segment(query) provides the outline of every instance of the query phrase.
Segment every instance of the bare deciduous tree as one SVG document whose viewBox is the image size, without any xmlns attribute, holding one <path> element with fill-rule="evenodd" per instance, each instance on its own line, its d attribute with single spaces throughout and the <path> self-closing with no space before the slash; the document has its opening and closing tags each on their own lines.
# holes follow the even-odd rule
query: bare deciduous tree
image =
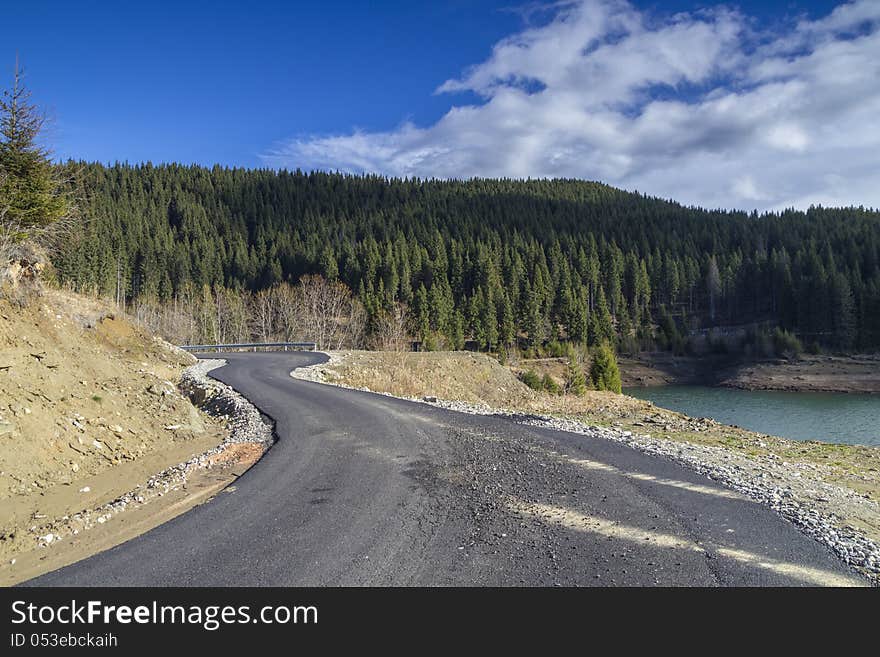
<svg viewBox="0 0 880 657">
<path fill-rule="evenodd" d="M 390 311 L 383 311 L 375 323 L 372 344 L 373 348 L 385 351 L 407 351 L 411 334 L 410 329 L 411 321 L 410 313 L 406 305 L 397 302 Z"/>
<path fill-rule="evenodd" d="M 258 341 L 267 342 L 276 340 L 278 326 L 276 304 L 278 298 L 274 288 L 259 291 L 251 296 L 249 305 L 253 326 L 253 335 Z"/>
<path fill-rule="evenodd" d="M 365 326 L 365 312 L 359 301 L 355 299 L 348 288 L 340 282 L 330 282 L 320 276 L 303 276 L 298 287 L 298 299 L 304 322 L 303 329 L 310 339 L 317 343 L 319 349 L 339 349 L 345 346 L 357 345 L 361 342 Z"/>
<path fill-rule="evenodd" d="M 305 276 L 296 287 L 285 282 L 257 293 L 204 286 L 198 294 L 190 285 L 185 287 L 181 294 L 166 302 L 141 296 L 130 305 L 131 313 L 136 322 L 178 344 L 206 344 L 285 341 L 314 341 L 320 349 L 337 349 L 362 346 L 366 327 L 366 313 L 361 303 L 344 284 L 317 276 Z M 402 306 L 395 316 L 389 319 L 388 340 L 401 345 L 405 342 L 406 309 Z"/>
<path fill-rule="evenodd" d="M 297 289 L 287 283 L 282 283 L 272 288 L 277 310 L 277 320 L 276 331 L 284 341 L 297 341 L 303 339 L 303 329 L 304 321 L 299 306 Z"/>
</svg>

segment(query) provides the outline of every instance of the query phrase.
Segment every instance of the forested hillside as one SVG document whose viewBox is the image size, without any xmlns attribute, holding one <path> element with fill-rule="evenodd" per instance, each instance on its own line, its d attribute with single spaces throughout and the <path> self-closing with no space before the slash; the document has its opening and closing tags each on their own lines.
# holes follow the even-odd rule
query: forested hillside
<svg viewBox="0 0 880 657">
<path fill-rule="evenodd" d="M 880 345 L 880 213 L 860 208 L 824 209 L 763 215 L 695 209 L 589 182 L 570 180 L 421 181 L 311 173 L 176 166 L 69 164 L 65 175 L 74 180 L 83 218 L 55 261 L 60 279 L 104 294 L 156 305 L 189 303 L 212 295 L 263 290 L 313 273 L 345 284 L 364 305 L 366 336 L 405 305 L 414 335 L 436 346 L 459 347 L 469 338 L 488 348 L 540 344 L 557 339 L 589 343 L 614 341 L 628 349 L 642 347 L 681 348 L 690 332 L 707 327 L 758 323 L 791 331 L 803 341 L 836 349 L 873 349 Z"/>
</svg>

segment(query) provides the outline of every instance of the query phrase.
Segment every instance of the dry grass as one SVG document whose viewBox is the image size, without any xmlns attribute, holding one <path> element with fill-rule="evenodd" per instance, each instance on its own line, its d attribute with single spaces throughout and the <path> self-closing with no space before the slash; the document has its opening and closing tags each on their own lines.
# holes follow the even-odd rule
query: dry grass
<svg viewBox="0 0 880 657">
<path fill-rule="evenodd" d="M 342 362 L 330 370 L 331 380 L 348 385 L 409 397 L 432 395 L 444 399 L 451 399 L 497 406 L 525 404 L 536 400 L 539 395 L 519 381 L 513 374 L 485 355 L 467 352 L 436 353 L 344 351 L 337 353 L 343 357 Z"/>
</svg>

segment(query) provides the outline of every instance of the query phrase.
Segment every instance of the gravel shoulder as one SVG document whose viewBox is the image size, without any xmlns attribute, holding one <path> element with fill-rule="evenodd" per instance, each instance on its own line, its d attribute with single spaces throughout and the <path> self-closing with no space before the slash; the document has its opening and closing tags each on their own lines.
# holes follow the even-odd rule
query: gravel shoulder
<svg viewBox="0 0 880 657">
<path fill-rule="evenodd" d="M 591 393 L 585 398 L 569 398 L 539 394 L 526 388 L 507 370 L 488 357 L 474 354 L 412 354 L 364 352 L 333 352 L 326 363 L 295 370 L 291 377 L 390 395 L 467 413 L 509 418 L 524 425 L 561 430 L 625 444 L 646 453 L 681 463 L 708 479 L 719 482 L 775 511 L 875 583 L 880 581 L 880 511 L 878 504 L 878 449 L 792 441 L 725 426 L 708 419 L 696 419 L 654 407 L 651 403 L 606 393 Z"/>
</svg>

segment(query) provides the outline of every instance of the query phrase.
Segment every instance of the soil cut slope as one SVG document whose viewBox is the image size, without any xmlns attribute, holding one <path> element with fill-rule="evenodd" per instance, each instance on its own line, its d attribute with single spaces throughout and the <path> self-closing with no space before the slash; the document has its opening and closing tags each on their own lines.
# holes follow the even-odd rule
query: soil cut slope
<svg viewBox="0 0 880 657">
<path fill-rule="evenodd" d="M 102 302 L 51 289 L 22 307 L 0 299 L 0 556 L 4 559 L 37 546 L 42 539 L 36 532 L 46 521 L 100 505 L 131 489 L 163 469 L 221 442 L 224 432 L 220 423 L 199 412 L 176 388 L 181 372 L 196 359 L 159 339 L 142 332 Z"/>
</svg>

